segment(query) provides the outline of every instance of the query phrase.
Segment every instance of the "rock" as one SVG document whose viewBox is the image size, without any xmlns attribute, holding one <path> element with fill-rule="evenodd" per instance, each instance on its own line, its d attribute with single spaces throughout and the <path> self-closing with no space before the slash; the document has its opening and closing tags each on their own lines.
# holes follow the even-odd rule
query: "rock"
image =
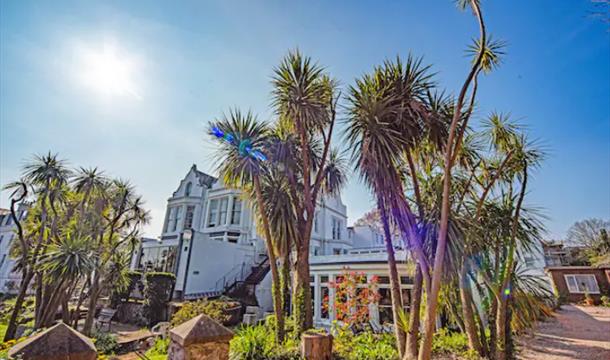
<svg viewBox="0 0 610 360">
<path fill-rule="evenodd" d="M 34 335 L 10 349 L 8 353 L 10 359 L 45 360 L 97 360 L 97 351 L 91 339 L 88 338 L 62 322 L 60 323 L 44 331 Z"/>
</svg>

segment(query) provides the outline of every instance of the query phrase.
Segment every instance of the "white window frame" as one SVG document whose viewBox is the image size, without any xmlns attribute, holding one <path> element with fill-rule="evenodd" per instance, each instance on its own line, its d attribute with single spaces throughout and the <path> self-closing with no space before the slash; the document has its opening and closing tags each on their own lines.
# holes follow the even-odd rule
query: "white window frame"
<svg viewBox="0 0 610 360">
<path fill-rule="evenodd" d="M 230 223 L 232 225 L 240 225 L 241 223 L 241 217 L 243 205 L 243 201 L 240 198 L 236 197 L 233 200 L 231 212 L 231 216 Z"/>
<path fill-rule="evenodd" d="M 599 283 L 598 285 L 597 279 L 594 274 L 564 274 L 564 279 L 568 289 L 569 293 L 578 294 L 582 294 L 586 293 L 591 294 L 600 294 Z M 595 284 L 596 290 L 584 291 L 580 291 L 579 286 L 580 282 L 578 281 L 578 277 L 585 277 L 590 279 L 593 278 L 593 283 Z M 569 278 L 573 278 L 573 279 L 576 284 L 576 288 L 570 285 Z"/>
<path fill-rule="evenodd" d="M 223 197 L 219 199 L 218 218 L 218 226 L 222 226 L 227 224 L 228 218 L 228 209 L 229 197 L 227 196 L 228 197 Z"/>
<path fill-rule="evenodd" d="M 218 226 L 218 210 L 220 202 L 220 199 L 216 198 L 214 199 L 210 199 L 208 203 L 208 213 L 206 227 L 209 228 Z"/>
</svg>

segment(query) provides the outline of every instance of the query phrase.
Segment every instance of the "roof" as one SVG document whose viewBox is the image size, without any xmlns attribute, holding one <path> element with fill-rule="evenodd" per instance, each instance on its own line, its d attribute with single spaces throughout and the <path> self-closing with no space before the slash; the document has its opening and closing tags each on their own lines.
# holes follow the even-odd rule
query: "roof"
<svg viewBox="0 0 610 360">
<path fill-rule="evenodd" d="M 4 208 L 0 208 L 0 215 L 6 215 L 10 213 L 10 210 Z"/>
<path fill-rule="evenodd" d="M 218 179 L 197 169 L 196 164 L 193 164 L 192 168 L 196 174 L 199 179 L 200 186 L 204 186 L 211 187 Z"/>
<path fill-rule="evenodd" d="M 610 269 L 610 265 L 601 265 L 599 266 L 555 266 L 545 267 L 544 269 L 545 271 L 560 270 L 603 270 Z"/>
<path fill-rule="evenodd" d="M 171 339 L 184 347 L 194 343 L 202 343 L 218 341 L 227 341 L 233 338 L 234 333 L 205 314 L 202 314 L 170 330 L 170 335 Z"/>
<path fill-rule="evenodd" d="M 11 348 L 9 352 L 9 356 L 15 358 L 18 356 L 25 359 L 42 359 L 63 358 L 68 354 L 76 355 L 77 354 L 96 354 L 97 352 L 92 340 L 88 338 L 62 322 L 27 339 Z"/>
</svg>

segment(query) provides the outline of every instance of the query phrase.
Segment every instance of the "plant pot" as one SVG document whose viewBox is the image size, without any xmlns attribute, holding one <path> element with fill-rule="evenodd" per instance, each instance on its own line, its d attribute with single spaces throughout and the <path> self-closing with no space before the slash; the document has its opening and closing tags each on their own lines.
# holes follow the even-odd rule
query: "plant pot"
<svg viewBox="0 0 610 360">
<path fill-rule="evenodd" d="M 234 306 L 223 310 L 223 312 L 226 316 L 227 318 L 223 323 L 223 325 L 228 326 L 233 326 L 239 324 L 241 319 L 242 308 L 241 304 L 238 304 Z"/>
</svg>

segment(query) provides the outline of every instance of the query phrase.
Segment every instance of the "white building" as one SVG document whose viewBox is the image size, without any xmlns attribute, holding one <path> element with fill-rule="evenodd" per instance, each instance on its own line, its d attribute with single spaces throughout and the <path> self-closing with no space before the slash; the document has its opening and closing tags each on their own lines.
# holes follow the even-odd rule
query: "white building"
<svg viewBox="0 0 610 360">
<path fill-rule="evenodd" d="M 257 232 L 248 199 L 243 197 L 241 191 L 226 188 L 221 181 L 200 171 L 193 165 L 176 190 L 168 200 L 163 228 L 159 240 L 147 239 L 142 242 L 140 250 L 132 260 L 133 269 L 166 271 L 175 273 L 177 278 L 174 295 L 179 298 L 190 299 L 220 294 L 236 283 L 251 280 L 262 269 L 268 268 L 264 242 Z M 336 254 L 345 254 L 353 247 L 347 232 L 346 208 L 339 196 L 320 200 L 312 230 L 311 249 L 312 256 Z M 263 279 L 257 279 L 256 295 L 260 303 L 269 304 L 269 274 Z"/>
<path fill-rule="evenodd" d="M 17 241 L 16 226 L 8 209 L 0 209 L 0 292 L 5 293 L 15 293 L 18 289 L 21 276 L 20 272 L 13 272 L 15 261 L 10 256 L 10 251 L 13 241 Z M 20 220 L 23 221 L 27 215 L 27 207 L 22 205 L 17 208 L 17 215 Z"/>
</svg>

